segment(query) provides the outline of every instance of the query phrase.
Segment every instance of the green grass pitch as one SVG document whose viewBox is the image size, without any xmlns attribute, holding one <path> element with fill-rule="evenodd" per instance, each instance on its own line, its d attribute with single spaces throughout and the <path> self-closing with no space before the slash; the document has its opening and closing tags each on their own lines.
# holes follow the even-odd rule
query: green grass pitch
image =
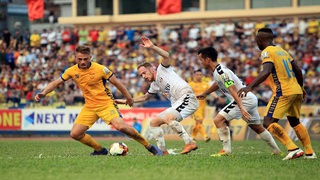
<svg viewBox="0 0 320 180">
<path fill-rule="evenodd" d="M 308 160 L 303 158 L 287 161 L 282 161 L 283 157 L 271 155 L 271 151 L 267 145 L 262 141 L 232 141 L 233 151 L 232 156 L 215 158 L 209 156 L 221 149 L 221 145 L 219 141 L 211 141 L 207 143 L 198 140 L 199 149 L 187 155 L 170 155 L 159 157 L 153 156 L 139 144 L 132 140 L 125 139 L 121 141 L 128 145 L 129 149 L 129 154 L 123 157 L 107 156 L 89 156 L 92 150 L 78 142 L 70 139 L 56 141 L 47 140 L 0 140 L 0 180 L 80 180 L 84 179 L 107 180 L 119 179 L 124 180 L 163 180 L 176 180 L 229 179 L 252 179 L 256 180 L 267 179 L 291 180 L 294 179 L 302 180 L 313 179 L 319 179 L 320 175 L 320 166 L 319 159 Z M 184 145 L 183 140 L 166 140 L 167 147 L 177 153 L 181 151 Z M 320 141 L 313 141 L 313 146 L 319 157 L 320 153 Z M 108 147 L 115 141 L 99 140 L 102 145 Z M 280 148 L 285 151 L 284 147 L 278 143 Z"/>
</svg>

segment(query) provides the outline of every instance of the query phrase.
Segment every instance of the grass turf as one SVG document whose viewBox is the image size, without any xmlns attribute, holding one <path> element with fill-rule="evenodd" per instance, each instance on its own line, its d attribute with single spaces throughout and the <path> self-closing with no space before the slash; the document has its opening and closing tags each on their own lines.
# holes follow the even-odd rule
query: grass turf
<svg viewBox="0 0 320 180">
<path fill-rule="evenodd" d="M 121 179 L 140 180 L 149 179 L 156 180 L 160 179 L 167 180 L 175 179 L 184 180 L 223 179 L 309 179 L 318 179 L 320 174 L 320 164 L 318 159 L 308 160 L 303 158 L 287 161 L 282 161 L 283 157 L 277 156 L 272 156 L 270 148 L 262 141 L 234 141 L 232 144 L 233 148 L 233 152 L 232 156 L 224 157 L 210 157 L 210 154 L 218 152 L 221 148 L 220 142 L 211 140 L 208 144 L 202 141 L 198 141 L 199 149 L 187 155 L 171 155 L 159 157 L 153 156 L 139 144 L 131 140 L 122 140 L 129 146 L 129 154 L 123 157 L 109 156 L 89 156 L 91 149 L 78 142 L 71 140 L 52 141 L 36 140 L 32 141 L 14 140 L 0 140 L 0 180 L 44 180 L 56 179 L 61 180 L 67 179 L 71 180 L 75 179 L 79 180 L 84 179 Z M 184 145 L 182 140 L 178 141 L 166 141 L 168 149 L 173 149 L 177 154 L 181 151 Z M 313 148 L 319 155 L 320 149 L 320 142 L 313 141 Z M 109 147 L 114 141 L 98 141 L 104 146 Z M 285 151 L 284 147 L 279 144 L 280 148 Z"/>
</svg>

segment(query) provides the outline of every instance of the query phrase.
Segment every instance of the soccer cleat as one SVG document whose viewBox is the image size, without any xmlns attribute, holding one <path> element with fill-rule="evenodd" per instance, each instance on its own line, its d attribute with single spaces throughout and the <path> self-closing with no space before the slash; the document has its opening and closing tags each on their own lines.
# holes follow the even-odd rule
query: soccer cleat
<svg viewBox="0 0 320 180">
<path fill-rule="evenodd" d="M 194 151 L 199 148 L 197 146 L 195 143 L 189 143 L 191 144 L 186 144 L 183 150 L 181 150 L 183 151 L 179 153 L 182 154 L 187 154 L 191 152 L 192 151 Z"/>
<path fill-rule="evenodd" d="M 304 157 L 306 159 L 317 159 L 317 157 L 315 153 L 310 154 L 312 155 L 307 154 L 309 155 L 306 154 Z"/>
<path fill-rule="evenodd" d="M 159 148 L 153 145 L 151 145 L 145 148 L 154 155 L 161 156 L 164 154 Z"/>
<path fill-rule="evenodd" d="M 162 151 L 163 153 L 163 155 L 169 155 L 169 153 L 166 149 L 166 151 Z M 153 156 L 155 154 L 152 153 L 149 155 Z"/>
<path fill-rule="evenodd" d="M 209 155 L 212 157 L 219 157 L 224 156 L 228 156 L 230 155 L 226 152 L 224 151 L 226 150 L 221 150 L 221 151 L 215 154 Z"/>
<path fill-rule="evenodd" d="M 304 154 L 304 153 L 299 147 L 298 149 L 291 151 L 290 150 L 286 157 L 281 160 L 289 160 L 298 158 L 303 156 Z"/>
<path fill-rule="evenodd" d="M 90 155 L 92 156 L 101 155 L 108 155 L 108 150 L 107 149 L 103 147 L 100 151 L 98 151 L 94 150 Z"/>
<path fill-rule="evenodd" d="M 205 140 L 205 142 L 208 142 L 212 139 L 210 137 L 206 137 Z"/>
</svg>

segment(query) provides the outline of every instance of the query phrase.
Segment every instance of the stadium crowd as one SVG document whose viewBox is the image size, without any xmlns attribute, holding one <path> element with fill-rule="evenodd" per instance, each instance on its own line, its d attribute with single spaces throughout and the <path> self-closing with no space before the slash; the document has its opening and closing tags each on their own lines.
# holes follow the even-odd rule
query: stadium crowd
<svg viewBox="0 0 320 180">
<path fill-rule="evenodd" d="M 88 30 L 83 27 L 71 27 L 44 29 L 39 33 L 36 29 L 31 32 L 27 29 L 23 32 L 16 30 L 11 33 L 6 29 L 2 32 L 0 44 L 0 62 L 1 66 L 0 79 L 0 102 L 7 105 L 12 103 L 16 106 L 22 104 L 28 107 L 34 105 L 33 100 L 34 95 L 45 87 L 50 81 L 59 77 L 65 69 L 74 64 L 74 52 L 76 45 L 90 45 L 94 51 L 92 60 L 104 65 L 114 72 L 134 97 L 146 93 L 149 85 L 137 73 L 136 68 L 139 63 L 144 61 L 153 62 L 156 68 L 160 57 L 148 50 L 139 48 L 140 36 L 147 36 L 160 47 L 169 52 L 173 60 L 172 65 L 176 72 L 187 81 L 191 80 L 192 73 L 201 67 L 198 58 L 197 52 L 200 47 L 214 46 L 219 52 L 218 61 L 233 70 L 247 85 L 253 80 L 261 69 L 260 52 L 256 46 L 254 35 L 257 30 L 263 27 L 268 27 L 273 30 L 275 37 L 275 43 L 287 50 L 302 68 L 305 80 L 305 88 L 308 94 L 306 104 L 320 104 L 320 39 L 319 20 L 315 18 L 301 18 L 296 24 L 291 17 L 283 19 L 273 19 L 266 21 L 252 21 L 248 19 L 244 21 L 234 22 L 230 21 L 224 22 L 217 20 L 209 24 L 205 27 L 201 27 L 197 24 L 170 25 L 161 27 L 159 31 L 156 26 L 140 27 L 123 26 L 113 27 L 108 31 L 101 25 Z M 63 102 L 67 105 L 72 105 L 84 102 L 81 92 L 73 81 L 68 81 L 41 100 L 42 105 L 48 105 L 57 102 Z M 263 84 L 253 92 L 259 97 L 259 105 L 266 105 L 272 93 L 266 84 Z M 218 103 L 211 96 L 208 100 L 209 105 L 226 104 L 225 98 L 219 98 Z M 212 84 L 212 75 L 205 72 L 204 80 Z M 115 87 L 111 87 L 115 98 L 121 98 L 120 94 Z M 165 100 L 164 96 L 160 95 L 154 99 Z"/>
</svg>

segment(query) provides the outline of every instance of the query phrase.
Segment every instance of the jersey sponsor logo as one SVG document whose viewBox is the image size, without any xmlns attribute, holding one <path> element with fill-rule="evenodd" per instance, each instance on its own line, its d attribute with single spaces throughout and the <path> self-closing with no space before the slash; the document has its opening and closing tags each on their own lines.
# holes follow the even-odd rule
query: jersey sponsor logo
<svg viewBox="0 0 320 180">
<path fill-rule="evenodd" d="M 160 84 L 161 83 L 163 82 L 163 78 L 161 76 L 159 79 Z"/>
<path fill-rule="evenodd" d="M 167 83 L 165 87 L 165 93 L 168 93 L 170 90 L 170 84 Z"/>
<path fill-rule="evenodd" d="M 106 67 L 104 67 L 103 70 L 105 74 L 111 73 L 110 72 L 110 70 Z"/>
<path fill-rule="evenodd" d="M 261 58 L 262 60 L 269 57 L 269 53 L 266 51 L 261 54 Z"/>
<path fill-rule="evenodd" d="M 75 78 L 78 79 L 79 78 L 79 74 L 75 74 Z"/>
</svg>

